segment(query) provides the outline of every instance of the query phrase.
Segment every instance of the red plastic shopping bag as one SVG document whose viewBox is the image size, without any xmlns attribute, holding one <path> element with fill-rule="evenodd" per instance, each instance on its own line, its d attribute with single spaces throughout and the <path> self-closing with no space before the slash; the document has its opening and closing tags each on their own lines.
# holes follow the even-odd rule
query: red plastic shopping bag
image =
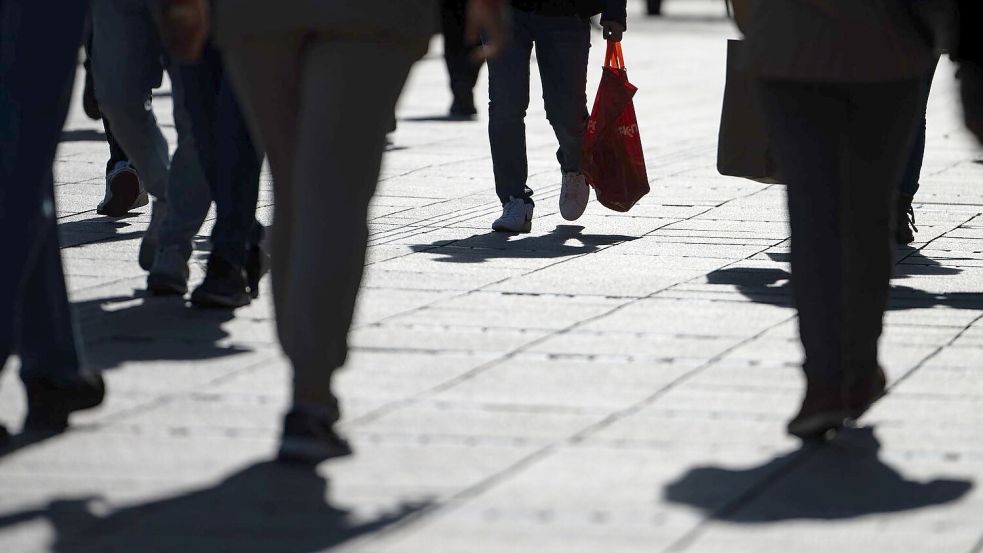
<svg viewBox="0 0 983 553">
<path fill-rule="evenodd" d="M 594 187 L 598 201 L 607 208 L 621 212 L 627 211 L 640 199 L 650 191 L 636 117 L 632 99 L 638 89 L 628 81 L 620 43 L 609 41 L 601 80 L 593 108 L 586 128 L 582 154 L 581 166 L 589 184 Z"/>
</svg>

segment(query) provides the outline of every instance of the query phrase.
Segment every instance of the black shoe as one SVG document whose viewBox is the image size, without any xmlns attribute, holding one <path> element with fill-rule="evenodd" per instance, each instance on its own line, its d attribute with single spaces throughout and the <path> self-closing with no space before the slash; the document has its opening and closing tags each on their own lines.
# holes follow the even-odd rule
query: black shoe
<svg viewBox="0 0 983 553">
<path fill-rule="evenodd" d="M 8 442 L 11 436 L 5 426 L 0 425 L 0 447 L 3 447 L 6 442 Z"/>
<path fill-rule="evenodd" d="M 473 119 L 477 114 L 477 110 L 474 103 L 473 97 L 456 96 L 453 101 L 451 106 L 449 112 L 451 118 L 468 119 Z"/>
<path fill-rule="evenodd" d="M 886 395 L 886 376 L 881 367 L 877 366 L 875 371 L 854 380 L 847 388 L 847 400 L 850 412 L 850 420 L 858 419 L 877 401 Z"/>
<path fill-rule="evenodd" d="M 245 273 L 243 269 L 227 261 L 222 257 L 213 253 L 209 257 L 206 276 L 203 282 L 194 291 L 191 296 L 191 301 L 195 306 L 213 308 L 235 308 L 244 306 L 249 304 L 251 300 L 248 291 Z"/>
<path fill-rule="evenodd" d="M 899 245 L 907 245 L 915 241 L 914 233 L 918 231 L 915 222 L 915 217 L 912 205 L 913 197 L 904 195 L 900 195 L 898 199 L 898 215 L 896 233 L 896 240 Z"/>
<path fill-rule="evenodd" d="M 147 289 L 153 296 L 182 296 L 188 292 L 187 280 L 175 275 L 163 273 L 150 273 L 147 278 Z"/>
<path fill-rule="evenodd" d="M 349 443 L 335 432 L 334 424 L 337 420 L 337 411 L 325 413 L 317 413 L 295 407 L 284 417 L 283 432 L 277 459 L 280 462 L 314 464 L 332 458 L 346 456 L 353 453 Z"/>
<path fill-rule="evenodd" d="M 269 270 L 270 260 L 270 256 L 260 244 L 255 244 L 251 246 L 248 254 L 245 267 L 246 277 L 246 282 L 249 288 L 250 297 L 255 300 L 259 294 L 259 283 L 263 275 Z"/>
<path fill-rule="evenodd" d="M 828 432 L 841 428 L 852 415 L 844 399 L 843 386 L 839 381 L 821 384 L 809 383 L 799 412 L 788 424 L 787 429 L 790 434 L 805 440 L 822 439 Z"/>
<path fill-rule="evenodd" d="M 133 209 L 147 205 L 149 201 L 148 193 L 144 191 L 138 174 L 134 167 L 127 161 L 118 161 L 106 175 L 106 189 L 104 198 L 97 207 L 97 214 L 113 217 L 122 217 L 128 214 Z"/>
<path fill-rule="evenodd" d="M 28 405 L 28 413 L 24 423 L 24 429 L 28 431 L 63 431 L 68 425 L 68 417 L 71 412 L 92 408 L 101 404 L 105 396 L 105 384 L 100 375 L 81 372 L 76 378 L 68 381 L 57 381 L 46 378 L 32 379 L 24 382 L 27 393 Z"/>
</svg>

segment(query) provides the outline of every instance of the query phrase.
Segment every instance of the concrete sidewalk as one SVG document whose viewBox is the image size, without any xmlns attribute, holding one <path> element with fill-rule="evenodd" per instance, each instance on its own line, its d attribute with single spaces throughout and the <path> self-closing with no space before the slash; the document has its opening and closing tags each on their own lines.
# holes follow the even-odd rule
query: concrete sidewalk
<svg viewBox="0 0 983 553">
<path fill-rule="evenodd" d="M 440 120 L 451 102 L 438 43 L 414 71 L 398 111 L 399 124 L 371 216 L 371 248 L 349 366 L 336 377 L 355 457 L 324 463 L 314 472 L 270 464 L 287 398 L 289 370 L 276 345 L 267 280 L 260 301 L 233 314 L 194 310 L 181 301 L 144 297 L 145 276 L 135 259 L 150 211 L 118 221 L 96 216 L 107 152 L 99 124 L 85 119 L 76 100 L 55 166 L 67 276 L 91 366 L 103 370 L 111 391 L 104 407 L 76 415 L 69 433 L 0 456 L 0 552 L 179 552 L 552 553 L 698 552 L 983 553 L 983 371 L 983 170 L 979 152 L 959 124 L 951 65 L 940 67 L 929 113 L 928 152 L 916 209 L 919 232 L 914 247 L 901 249 L 882 353 L 892 390 L 855 428 L 824 447 L 805 447 L 784 435 L 784 424 L 797 408 L 802 386 L 793 310 L 788 305 L 788 233 L 782 187 L 717 176 L 714 166 L 727 37 L 735 34 L 716 1 L 692 0 L 663 20 L 631 19 L 624 45 L 653 191 L 626 215 L 592 204 L 574 225 L 559 218 L 555 143 L 535 87 L 528 122 L 531 182 L 538 204 L 533 234 L 512 238 L 489 231 L 498 212 L 484 121 L 457 123 Z M 11 361 L 0 385 L 0 420 L 16 430 L 26 405 Z M 202 278 L 211 223 L 207 224 L 194 257 L 193 283 Z M 591 60 L 591 100 L 600 74 L 602 43 L 598 32 Z M 271 219 L 272 194 L 267 173 L 260 199 L 260 217 Z M 163 93 L 154 102 L 161 120 L 169 124 L 170 97 Z"/>
</svg>

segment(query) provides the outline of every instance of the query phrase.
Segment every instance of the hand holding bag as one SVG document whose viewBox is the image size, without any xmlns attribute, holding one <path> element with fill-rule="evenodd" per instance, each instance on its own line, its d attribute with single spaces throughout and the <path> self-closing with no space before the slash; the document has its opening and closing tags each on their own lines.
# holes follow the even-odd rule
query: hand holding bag
<svg viewBox="0 0 983 553">
<path fill-rule="evenodd" d="M 625 212 L 650 191 L 638 127 L 632 99 L 638 89 L 628 81 L 620 43 L 608 41 L 605 65 L 593 108 L 586 128 L 582 152 L 581 167 L 589 184 L 594 187 L 597 199 L 604 206 L 615 211 Z"/>
</svg>

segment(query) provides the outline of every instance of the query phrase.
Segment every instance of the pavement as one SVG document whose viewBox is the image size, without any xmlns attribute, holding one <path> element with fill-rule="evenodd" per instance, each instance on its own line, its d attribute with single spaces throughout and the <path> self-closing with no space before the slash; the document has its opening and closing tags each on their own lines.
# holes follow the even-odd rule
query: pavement
<svg viewBox="0 0 983 553">
<path fill-rule="evenodd" d="M 531 182 L 538 202 L 533 234 L 511 237 L 490 233 L 498 213 L 483 114 L 475 123 L 441 121 L 450 101 L 438 40 L 414 70 L 398 110 L 399 124 L 370 216 L 371 246 L 348 367 L 335 376 L 345 415 L 341 425 L 357 453 L 308 470 L 271 463 L 288 394 L 289 368 L 277 346 L 267 280 L 260 300 L 233 313 L 194 310 L 182 301 L 147 297 L 136 255 L 149 210 L 119 220 L 96 216 L 107 152 L 98 123 L 87 120 L 75 100 L 55 166 L 62 251 L 89 366 L 104 371 L 110 393 L 103 407 L 75 415 L 70 432 L 0 453 L 0 552 L 114 552 L 603 553 L 659 552 L 983 553 L 983 371 L 983 199 L 981 154 L 959 124 L 951 64 L 940 68 L 930 107 L 927 157 L 915 208 L 919 231 L 913 248 L 900 248 L 881 356 L 892 382 L 890 393 L 855 427 L 824 446 L 803 446 L 783 433 L 801 394 L 800 352 L 788 291 L 788 236 L 783 187 L 716 175 L 715 148 L 725 64 L 725 38 L 735 35 L 718 1 L 669 2 L 664 20 L 631 19 L 623 48 L 630 76 L 640 89 L 635 102 L 653 192 L 625 215 L 593 203 L 575 224 L 559 218 L 555 143 L 534 84 L 528 123 Z M 12 359 L 0 384 L 0 421 L 17 432 L 26 406 Z M 202 279 L 213 213 L 197 239 L 191 280 Z M 166 83 L 153 106 L 174 142 Z M 269 223 L 273 193 L 265 172 L 258 214 Z M 601 39 L 594 37 L 589 97 L 600 75 Z"/>
</svg>

